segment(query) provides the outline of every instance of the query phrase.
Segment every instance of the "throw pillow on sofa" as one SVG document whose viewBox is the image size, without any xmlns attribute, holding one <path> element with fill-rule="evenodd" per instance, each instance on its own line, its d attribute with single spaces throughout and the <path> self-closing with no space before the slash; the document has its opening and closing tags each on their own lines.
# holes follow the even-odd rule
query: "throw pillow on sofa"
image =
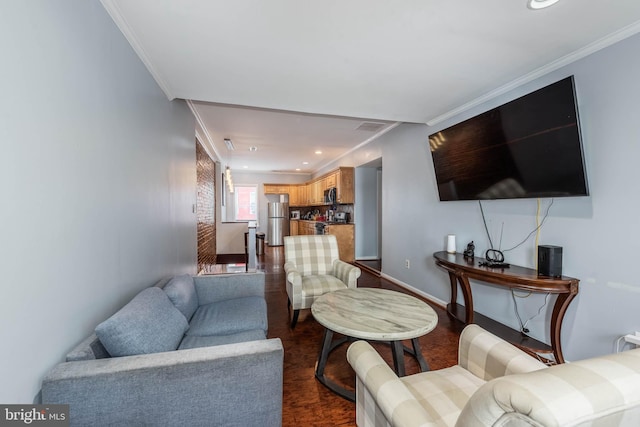
<svg viewBox="0 0 640 427">
<path fill-rule="evenodd" d="M 169 298 L 174 305 L 185 317 L 189 322 L 197 309 L 199 304 L 193 279 L 190 275 L 184 274 L 186 275 L 175 276 L 163 288 Z"/>
<path fill-rule="evenodd" d="M 96 327 L 95 332 L 103 345 L 112 357 L 154 353 L 176 350 L 184 334 L 188 328 L 188 324 L 183 314 L 176 308 L 162 289 L 155 287 L 143 290 L 111 317 Z"/>
</svg>

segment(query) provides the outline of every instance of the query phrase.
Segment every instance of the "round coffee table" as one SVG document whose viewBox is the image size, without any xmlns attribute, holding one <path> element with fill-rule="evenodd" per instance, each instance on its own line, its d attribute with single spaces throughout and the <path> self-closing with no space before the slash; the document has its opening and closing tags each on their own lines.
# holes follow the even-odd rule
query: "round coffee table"
<svg viewBox="0 0 640 427">
<path fill-rule="evenodd" d="M 315 377 L 332 391 L 350 400 L 355 401 L 355 393 L 337 384 L 324 376 L 324 369 L 330 352 L 345 342 L 355 339 L 389 342 L 391 345 L 395 371 L 400 376 L 405 376 L 404 351 L 416 358 L 422 371 L 429 370 L 428 366 L 421 353 L 418 338 L 432 331 L 437 325 L 438 317 L 434 310 L 424 302 L 412 296 L 391 290 L 375 288 L 350 288 L 325 294 L 314 301 L 311 310 L 314 317 L 325 329 L 323 341 L 316 367 Z M 404 347 L 402 340 L 412 340 L 412 348 Z M 344 338 L 333 341 L 333 333 L 343 334 Z"/>
</svg>

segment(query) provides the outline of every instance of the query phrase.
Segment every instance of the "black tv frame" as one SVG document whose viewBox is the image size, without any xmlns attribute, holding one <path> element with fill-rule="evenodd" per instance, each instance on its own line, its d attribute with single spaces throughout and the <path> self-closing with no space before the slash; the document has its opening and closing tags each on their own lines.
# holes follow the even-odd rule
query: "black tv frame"
<svg viewBox="0 0 640 427">
<path fill-rule="evenodd" d="M 574 76 L 568 77 L 430 135 L 429 139 L 440 201 L 465 200 L 514 199 L 524 198 L 589 196 L 589 194 L 575 90 Z"/>
</svg>

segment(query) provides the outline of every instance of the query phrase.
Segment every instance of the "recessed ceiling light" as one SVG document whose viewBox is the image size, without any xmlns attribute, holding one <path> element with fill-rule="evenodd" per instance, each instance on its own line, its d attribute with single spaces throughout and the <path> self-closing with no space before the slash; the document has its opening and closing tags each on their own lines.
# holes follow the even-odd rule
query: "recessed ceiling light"
<svg viewBox="0 0 640 427">
<path fill-rule="evenodd" d="M 248 169 L 248 166 L 246 165 L 243 166 L 244 169 Z"/>
<path fill-rule="evenodd" d="M 301 169 L 299 168 L 294 169 L 297 171 L 301 171 Z"/>
<path fill-rule="evenodd" d="M 249 151 L 254 152 L 258 150 L 259 149 L 255 146 L 251 146 L 250 148 L 249 146 Z"/>
<path fill-rule="evenodd" d="M 306 161 L 305 162 L 304 160 L 303 165 L 307 165 L 310 163 Z"/>
<path fill-rule="evenodd" d="M 314 152 L 316 153 L 314 154 L 319 154 L 317 155 L 322 154 L 322 151 L 318 150 Z"/>
<path fill-rule="evenodd" d="M 551 6 L 559 1 L 560 0 L 528 0 L 528 6 L 529 8 L 534 10 L 541 9 Z"/>
</svg>

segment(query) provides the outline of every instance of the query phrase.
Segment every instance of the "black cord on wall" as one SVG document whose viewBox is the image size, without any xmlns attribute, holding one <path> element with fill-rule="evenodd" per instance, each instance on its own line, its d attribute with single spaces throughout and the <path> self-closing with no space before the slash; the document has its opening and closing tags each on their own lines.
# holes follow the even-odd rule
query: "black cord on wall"
<svg viewBox="0 0 640 427">
<path fill-rule="evenodd" d="M 552 198 L 547 208 L 544 216 L 542 220 L 539 225 L 530 232 L 521 242 L 514 246 L 510 248 L 501 252 L 507 252 L 513 250 L 517 248 L 523 244 L 535 233 L 542 227 L 549 214 L 550 209 L 554 202 L 554 199 Z M 490 244 L 490 249 L 496 249 L 493 244 L 490 234 L 488 230 L 486 219 L 483 209 L 482 204 L 480 200 L 478 200 L 479 205 L 485 230 Z"/>
</svg>

